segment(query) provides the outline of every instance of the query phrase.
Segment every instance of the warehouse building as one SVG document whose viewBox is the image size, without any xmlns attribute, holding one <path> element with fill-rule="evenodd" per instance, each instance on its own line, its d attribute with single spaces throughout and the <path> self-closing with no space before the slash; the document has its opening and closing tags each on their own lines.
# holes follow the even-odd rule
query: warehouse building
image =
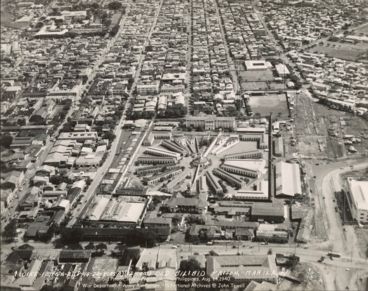
<svg viewBox="0 0 368 291">
<path fill-rule="evenodd" d="M 97 196 L 94 202 L 88 212 L 87 211 L 86 219 L 101 224 L 108 223 L 117 223 L 127 225 L 139 225 L 143 218 L 147 207 L 147 199 L 143 197 L 135 196 L 121 196 L 113 198 L 106 196 Z"/>
<path fill-rule="evenodd" d="M 289 197 L 293 197 L 297 195 L 301 195 L 302 193 L 301 183 L 300 168 L 298 164 L 287 163 L 282 161 L 278 162 L 275 167 L 276 185 L 275 189 L 276 193 L 276 196 Z"/>
</svg>

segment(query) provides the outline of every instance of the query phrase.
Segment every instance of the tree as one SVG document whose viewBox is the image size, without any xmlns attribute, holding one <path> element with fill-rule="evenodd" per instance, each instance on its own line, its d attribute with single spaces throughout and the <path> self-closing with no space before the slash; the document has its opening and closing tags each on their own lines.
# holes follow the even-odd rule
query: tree
<svg viewBox="0 0 368 291">
<path fill-rule="evenodd" d="M 212 249 L 209 253 L 210 256 L 218 256 L 218 254 L 213 250 Z"/>
<path fill-rule="evenodd" d="M 13 137 L 9 135 L 3 135 L 1 136 L 0 137 L 0 146 L 2 146 L 6 148 L 9 148 L 13 140 Z"/>
<path fill-rule="evenodd" d="M 91 8 L 97 10 L 99 8 L 99 4 L 95 2 L 91 4 Z"/>
<path fill-rule="evenodd" d="M 37 24 L 35 26 L 35 28 L 39 29 L 43 27 L 44 23 L 41 21 L 37 22 Z"/>
<path fill-rule="evenodd" d="M 108 9 L 113 10 L 118 10 L 122 8 L 122 4 L 120 2 L 114 1 L 115 2 L 110 2 L 108 5 Z"/>
<path fill-rule="evenodd" d="M 89 242 L 89 244 L 85 246 L 85 248 L 83 249 L 88 250 L 94 250 L 95 248 L 95 246 L 93 242 Z"/>
<path fill-rule="evenodd" d="M 110 143 L 116 138 L 116 135 L 111 131 L 107 132 L 106 132 L 104 136 L 104 138 L 108 139 Z"/>
<path fill-rule="evenodd" d="M 100 243 L 96 245 L 96 249 L 99 250 L 103 250 L 103 249 L 107 250 L 107 245 L 104 243 Z"/>
<path fill-rule="evenodd" d="M 191 272 L 201 270 L 201 267 L 199 262 L 194 258 L 190 258 L 189 260 L 185 260 L 181 261 L 180 266 L 180 270 L 183 271 L 187 271 Z"/>
<path fill-rule="evenodd" d="M 13 242 L 17 234 L 16 230 L 17 226 L 17 220 L 15 219 L 13 219 L 5 226 L 3 234 L 3 237 L 6 242 Z"/>
</svg>

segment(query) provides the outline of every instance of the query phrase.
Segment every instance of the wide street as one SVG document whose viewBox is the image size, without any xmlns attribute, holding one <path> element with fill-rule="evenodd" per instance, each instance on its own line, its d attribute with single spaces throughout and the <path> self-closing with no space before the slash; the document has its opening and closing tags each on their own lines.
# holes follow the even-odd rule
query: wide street
<svg viewBox="0 0 368 291">
<path fill-rule="evenodd" d="M 135 74 L 134 80 L 129 93 L 129 97 L 126 104 L 121 118 L 118 124 L 115 128 L 114 134 L 116 136 L 113 142 L 112 142 L 110 150 L 105 161 L 102 166 L 98 168 L 94 179 L 88 188 L 81 201 L 83 208 L 77 208 L 70 223 L 71 225 L 75 223 L 78 218 L 85 213 L 85 212 L 93 198 L 97 188 L 105 174 L 107 172 L 116 156 L 116 153 L 119 147 L 119 143 L 126 118 L 126 114 L 131 102 L 133 98 L 132 95 L 135 89 L 138 80 L 140 76 L 140 72 L 141 70 L 144 57 L 144 49 L 148 44 L 159 15 L 163 1 L 161 1 L 158 9 L 156 13 L 153 25 L 148 33 L 144 44 L 139 57 L 138 68 Z M 117 35 L 119 35 L 123 27 L 121 26 L 119 31 Z M 118 187 L 119 183 L 115 186 Z"/>
</svg>

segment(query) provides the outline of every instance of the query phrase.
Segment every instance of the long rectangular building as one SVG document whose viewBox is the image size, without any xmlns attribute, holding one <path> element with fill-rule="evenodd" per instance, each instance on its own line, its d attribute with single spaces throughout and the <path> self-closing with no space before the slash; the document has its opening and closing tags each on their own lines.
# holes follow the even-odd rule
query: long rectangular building
<svg viewBox="0 0 368 291">
<path fill-rule="evenodd" d="M 136 163 L 137 164 L 175 164 L 177 163 L 177 159 L 176 158 L 168 157 L 149 156 L 142 156 L 137 158 Z"/>
<path fill-rule="evenodd" d="M 256 151 L 251 151 L 235 153 L 231 154 L 225 155 L 224 159 L 226 160 L 243 159 L 259 159 L 263 157 L 263 155 L 261 151 L 255 150 Z"/>
<path fill-rule="evenodd" d="M 180 159 L 180 154 L 178 153 L 166 150 L 152 147 L 150 147 L 143 152 L 146 154 L 163 157 L 169 157 L 174 158 L 178 160 Z"/>
<path fill-rule="evenodd" d="M 180 168 L 179 169 L 175 169 L 173 170 L 167 171 L 159 175 L 149 178 L 147 182 L 148 185 L 153 185 L 168 179 L 172 177 L 181 173 L 182 171 Z"/>
<path fill-rule="evenodd" d="M 164 166 L 166 170 L 179 169 L 180 169 L 180 166 L 175 165 L 173 166 L 166 166 L 160 165 L 162 166 L 150 166 L 142 168 L 138 168 L 136 171 L 137 176 L 138 175 L 142 175 L 153 174 L 158 173 L 163 170 L 163 168 Z"/>
<path fill-rule="evenodd" d="M 231 129 L 235 129 L 236 127 L 236 121 L 234 117 L 217 117 L 214 115 L 209 115 L 205 116 L 192 116 L 186 117 L 186 127 L 199 127 L 204 129 L 205 130 L 213 130 L 222 128 Z"/>
<path fill-rule="evenodd" d="M 282 196 L 293 197 L 296 195 L 302 195 L 301 181 L 300 168 L 298 164 L 288 163 L 281 161 L 277 163 L 275 169 L 276 183 L 275 192 L 276 196 Z"/>
<path fill-rule="evenodd" d="M 180 146 L 176 143 L 168 140 L 164 140 L 161 144 L 161 146 L 166 148 L 167 149 L 171 151 L 176 152 L 183 155 L 187 152 L 184 148 Z"/>
<path fill-rule="evenodd" d="M 207 171 L 206 176 L 207 182 L 212 190 L 217 194 L 221 194 L 223 193 L 223 189 L 222 188 L 218 182 L 215 178 L 212 173 L 208 172 Z"/>
<path fill-rule="evenodd" d="M 249 168 L 234 164 L 227 164 L 225 163 L 220 166 L 220 167 L 227 172 L 232 173 L 239 175 L 248 177 L 253 178 L 257 178 L 258 176 L 258 171 L 251 169 L 249 169 Z"/>
<path fill-rule="evenodd" d="M 234 176 L 221 169 L 214 169 L 213 172 L 213 174 L 228 182 L 231 185 L 237 187 L 241 187 L 243 183 L 242 180 L 241 180 Z"/>
</svg>

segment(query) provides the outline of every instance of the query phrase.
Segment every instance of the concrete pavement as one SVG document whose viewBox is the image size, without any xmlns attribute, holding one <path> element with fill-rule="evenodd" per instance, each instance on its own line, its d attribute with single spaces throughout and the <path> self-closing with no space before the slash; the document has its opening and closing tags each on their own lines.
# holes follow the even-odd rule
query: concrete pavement
<svg viewBox="0 0 368 291">
<path fill-rule="evenodd" d="M 334 202 L 335 198 L 335 191 L 340 191 L 341 188 L 337 189 L 334 180 L 339 179 L 339 175 L 351 171 L 351 166 L 345 164 L 345 166 L 340 168 L 334 169 L 328 172 L 324 175 L 318 175 L 316 181 L 316 187 L 315 192 L 319 199 L 318 199 L 323 212 L 325 215 L 324 224 L 325 222 L 325 227 L 328 231 L 328 237 L 330 242 L 332 246 L 333 251 L 344 253 L 350 253 L 351 256 L 351 250 L 349 251 L 345 236 L 343 230 L 341 220 L 338 213 L 335 211 L 336 203 Z M 365 168 L 368 166 L 368 161 L 358 164 L 354 165 L 354 170 L 357 170 Z"/>
</svg>

